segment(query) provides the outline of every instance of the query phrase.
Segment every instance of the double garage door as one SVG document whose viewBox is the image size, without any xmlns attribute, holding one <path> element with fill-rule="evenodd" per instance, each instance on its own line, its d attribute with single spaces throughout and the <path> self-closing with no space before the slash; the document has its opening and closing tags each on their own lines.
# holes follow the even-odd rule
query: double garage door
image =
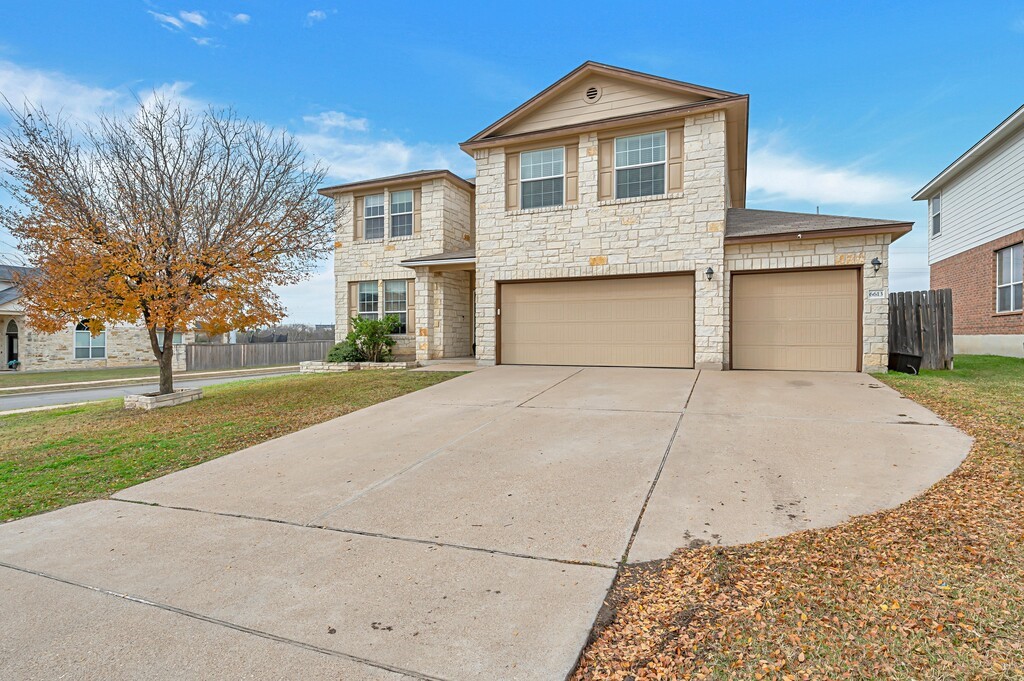
<svg viewBox="0 0 1024 681">
<path fill-rule="evenodd" d="M 506 364 L 665 367 L 689 368 L 693 366 L 694 310 L 694 275 L 673 275 L 651 277 L 594 279 L 502 284 L 500 290 L 500 362 Z"/>
<path fill-rule="evenodd" d="M 692 274 L 633 278 L 584 279 L 546 282 L 506 283 L 500 286 L 500 363 L 508 364 L 663 367 L 688 368 L 694 365 L 694 278 Z M 816 270 L 732 275 L 732 367 L 738 369 L 779 369 L 833 371 L 858 371 L 860 353 L 860 299 L 857 270 Z"/>
</svg>

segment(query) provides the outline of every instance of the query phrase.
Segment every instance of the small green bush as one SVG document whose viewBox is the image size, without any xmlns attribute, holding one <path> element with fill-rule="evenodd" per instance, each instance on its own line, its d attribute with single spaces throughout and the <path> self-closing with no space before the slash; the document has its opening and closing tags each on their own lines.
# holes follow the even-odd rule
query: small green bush
<svg viewBox="0 0 1024 681">
<path fill-rule="evenodd" d="M 331 348 L 327 355 L 326 361 L 331 362 L 356 362 L 363 361 L 363 357 L 357 346 L 347 339 L 346 340 L 336 344 Z"/>
<path fill-rule="evenodd" d="M 362 357 L 359 361 L 378 362 L 390 361 L 392 357 L 391 349 L 395 346 L 396 340 L 391 336 L 398 328 L 400 321 L 396 315 L 388 315 L 381 319 L 353 317 L 351 320 L 352 330 L 348 335 L 345 342 L 351 344 Z"/>
</svg>

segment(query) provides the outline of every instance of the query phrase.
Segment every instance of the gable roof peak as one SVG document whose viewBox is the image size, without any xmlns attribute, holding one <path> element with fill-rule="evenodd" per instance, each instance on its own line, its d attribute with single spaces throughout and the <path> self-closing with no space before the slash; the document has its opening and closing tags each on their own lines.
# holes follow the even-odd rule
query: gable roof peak
<svg viewBox="0 0 1024 681">
<path fill-rule="evenodd" d="M 486 139 L 516 123 L 552 100 L 573 83 L 590 75 L 601 75 L 633 82 L 638 84 L 712 100 L 740 97 L 737 93 L 721 90 L 589 60 L 587 60 L 528 100 L 463 143 L 468 144 Z"/>
</svg>

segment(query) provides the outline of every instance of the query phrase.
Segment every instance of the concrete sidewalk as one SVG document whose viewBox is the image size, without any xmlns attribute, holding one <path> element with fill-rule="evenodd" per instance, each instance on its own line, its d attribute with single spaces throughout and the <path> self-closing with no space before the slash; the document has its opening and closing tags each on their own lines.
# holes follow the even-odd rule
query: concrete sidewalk
<svg viewBox="0 0 1024 681">
<path fill-rule="evenodd" d="M 180 676 L 213 678 L 476 679 L 561 679 L 571 672 L 617 571 L 625 562 L 660 557 L 693 541 L 731 543 L 828 523 L 904 500 L 937 480 L 963 459 L 971 440 L 866 375 L 505 366 L 485 369 L 117 493 L 113 499 L 87 503 L 0 526 L 0 677 L 153 678 Z"/>
</svg>

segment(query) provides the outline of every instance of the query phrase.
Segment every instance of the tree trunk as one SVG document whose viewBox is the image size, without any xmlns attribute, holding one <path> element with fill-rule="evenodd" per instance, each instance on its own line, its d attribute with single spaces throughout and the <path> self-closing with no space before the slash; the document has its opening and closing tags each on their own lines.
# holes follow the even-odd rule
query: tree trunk
<svg viewBox="0 0 1024 681">
<path fill-rule="evenodd" d="M 170 344 L 166 343 L 159 358 L 160 377 L 159 384 L 159 391 L 160 395 L 167 394 L 174 392 L 172 371 L 173 359 L 173 347 L 166 347 Z"/>
</svg>

